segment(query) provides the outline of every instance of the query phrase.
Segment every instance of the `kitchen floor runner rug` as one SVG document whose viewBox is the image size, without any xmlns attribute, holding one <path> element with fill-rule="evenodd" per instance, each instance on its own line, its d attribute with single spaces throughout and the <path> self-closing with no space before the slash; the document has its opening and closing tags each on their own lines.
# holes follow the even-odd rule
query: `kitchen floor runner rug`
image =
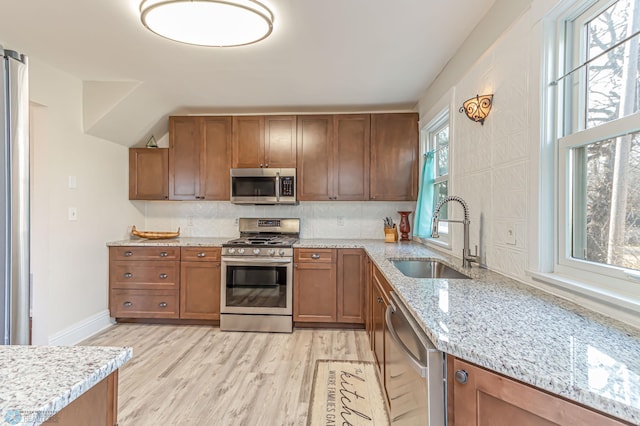
<svg viewBox="0 0 640 426">
<path fill-rule="evenodd" d="M 386 426 L 390 424 L 383 392 L 378 376 L 375 364 L 371 362 L 328 360 L 317 360 L 315 368 L 307 426 L 329 426 L 336 425 L 371 426 Z"/>
</svg>

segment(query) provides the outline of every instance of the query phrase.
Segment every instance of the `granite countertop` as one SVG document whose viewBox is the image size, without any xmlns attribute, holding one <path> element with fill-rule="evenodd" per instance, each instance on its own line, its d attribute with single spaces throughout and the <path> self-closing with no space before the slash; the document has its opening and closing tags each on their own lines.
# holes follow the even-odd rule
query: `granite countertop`
<svg viewBox="0 0 640 426">
<path fill-rule="evenodd" d="M 0 422 L 23 425 L 40 425 L 120 367 L 132 357 L 132 349 L 119 347 L 73 346 L 0 346 Z"/>
<path fill-rule="evenodd" d="M 437 348 L 449 354 L 635 424 L 640 424 L 640 330 L 596 313 L 580 306 L 489 270 L 474 267 L 462 269 L 460 259 L 412 242 L 388 243 L 377 240 L 302 239 L 293 247 L 306 248 L 364 248 Z M 473 279 L 420 279 L 405 277 L 388 259 L 413 259 L 417 258 L 438 259 Z M 185 239 L 188 245 L 199 245 L 194 239 Z M 132 245 L 128 241 L 108 245 Z M 229 239 L 221 239 L 220 243 L 211 245 L 220 245 Z"/>
<path fill-rule="evenodd" d="M 159 246 L 188 247 L 192 246 L 211 247 L 220 247 L 228 241 L 238 237 L 208 237 L 204 238 L 196 237 L 182 237 L 167 239 L 156 239 L 152 240 L 134 237 L 130 239 L 110 242 L 107 243 L 107 246 Z"/>
</svg>

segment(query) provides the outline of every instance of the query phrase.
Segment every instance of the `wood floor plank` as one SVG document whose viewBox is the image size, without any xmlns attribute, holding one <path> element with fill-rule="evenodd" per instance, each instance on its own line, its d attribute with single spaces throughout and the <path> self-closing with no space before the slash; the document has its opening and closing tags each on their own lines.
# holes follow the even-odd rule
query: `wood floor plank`
<svg viewBox="0 0 640 426">
<path fill-rule="evenodd" d="M 308 329 L 296 330 L 292 333 L 258 333 L 222 332 L 216 327 L 191 325 L 185 326 L 146 324 L 118 324 L 82 343 L 83 345 L 130 346 L 134 352 L 133 358 L 121 368 L 119 375 L 119 426 L 174 425 L 237 425 L 260 426 L 287 425 L 296 426 L 306 424 L 307 414 L 316 359 L 335 359 L 373 361 L 366 332 L 362 330 L 326 330 Z"/>
</svg>

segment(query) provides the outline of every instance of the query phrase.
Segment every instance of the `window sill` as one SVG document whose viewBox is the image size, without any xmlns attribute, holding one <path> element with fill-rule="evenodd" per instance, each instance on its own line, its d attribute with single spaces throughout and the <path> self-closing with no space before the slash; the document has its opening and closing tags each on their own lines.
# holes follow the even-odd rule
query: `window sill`
<svg viewBox="0 0 640 426">
<path fill-rule="evenodd" d="M 599 305 L 605 305 L 617 311 L 621 309 L 625 311 L 626 315 L 636 319 L 633 322 L 639 321 L 640 313 L 640 300 L 622 295 L 617 293 L 600 288 L 594 283 L 583 281 L 578 281 L 567 276 L 556 273 L 544 273 L 528 271 L 527 273 L 534 281 L 554 287 L 574 294 L 589 299 Z"/>
<path fill-rule="evenodd" d="M 416 236 L 414 236 L 413 239 L 418 242 L 424 245 L 428 246 L 432 246 L 438 249 L 446 250 L 450 251 L 451 247 L 448 241 L 444 240 L 445 241 L 441 241 L 436 239 L 428 238 L 424 238 Z"/>
</svg>

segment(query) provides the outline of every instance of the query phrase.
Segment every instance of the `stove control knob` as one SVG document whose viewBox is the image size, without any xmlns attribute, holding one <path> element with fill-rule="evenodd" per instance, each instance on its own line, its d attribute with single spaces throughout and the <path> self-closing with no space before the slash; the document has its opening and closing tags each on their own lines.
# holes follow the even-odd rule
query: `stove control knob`
<svg viewBox="0 0 640 426">
<path fill-rule="evenodd" d="M 228 251 L 229 254 L 234 254 L 236 251 L 236 249 L 234 248 L 229 248 Z"/>
<path fill-rule="evenodd" d="M 253 248 L 253 252 L 256 256 L 257 255 L 260 253 L 260 249 L 259 248 L 255 248 L 254 250 Z"/>
<path fill-rule="evenodd" d="M 270 249 L 268 252 L 269 256 L 274 256 L 276 252 L 275 249 Z"/>
<path fill-rule="evenodd" d="M 282 249 L 279 251 L 279 255 L 282 256 L 286 255 L 285 254 L 285 250 L 283 249 Z"/>
<path fill-rule="evenodd" d="M 240 248 L 239 250 L 238 248 L 238 253 L 240 254 L 244 254 L 245 250 L 244 248 Z"/>
</svg>

